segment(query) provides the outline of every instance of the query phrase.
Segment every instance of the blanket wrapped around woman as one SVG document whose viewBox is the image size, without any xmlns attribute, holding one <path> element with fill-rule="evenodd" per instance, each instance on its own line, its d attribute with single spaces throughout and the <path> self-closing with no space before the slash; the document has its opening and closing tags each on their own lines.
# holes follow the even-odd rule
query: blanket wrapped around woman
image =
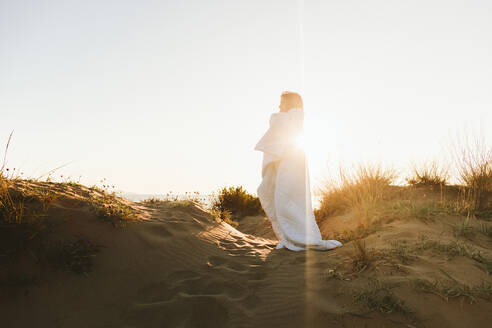
<svg viewBox="0 0 492 328">
<path fill-rule="evenodd" d="M 286 112 L 278 112 L 271 115 L 268 130 L 253 149 L 263 152 L 262 181 L 257 189 L 257 193 L 263 208 L 272 225 L 274 232 L 279 240 L 276 249 L 286 248 L 290 250 L 297 251 L 308 249 L 326 250 L 342 246 L 338 240 L 323 240 L 313 212 L 308 167 L 304 150 L 296 143 L 296 139 L 303 130 L 304 112 L 302 108 L 293 108 Z"/>
</svg>

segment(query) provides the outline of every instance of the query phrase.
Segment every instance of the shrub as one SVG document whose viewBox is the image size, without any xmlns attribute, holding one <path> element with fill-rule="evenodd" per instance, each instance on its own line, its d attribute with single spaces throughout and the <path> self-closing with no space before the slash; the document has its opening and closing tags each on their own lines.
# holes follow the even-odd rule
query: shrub
<svg viewBox="0 0 492 328">
<path fill-rule="evenodd" d="M 411 176 L 406 178 L 407 184 L 414 186 L 443 186 L 447 184 L 449 177 L 449 171 L 447 168 L 440 166 L 438 162 L 433 161 L 431 162 L 425 163 L 420 167 L 415 166 L 417 165 L 412 165 Z"/>
<path fill-rule="evenodd" d="M 93 268 L 93 258 L 98 253 L 99 253 L 102 246 L 94 243 L 93 241 L 85 237 L 79 236 L 75 241 L 63 241 L 59 240 L 49 245 L 46 256 L 49 263 L 53 265 L 56 268 L 68 272 L 87 275 L 87 273 L 91 272 Z"/>
<path fill-rule="evenodd" d="M 229 211 L 232 218 L 238 219 L 245 216 L 253 215 L 264 214 L 259 198 L 247 193 L 241 185 L 237 187 L 225 187 L 220 190 L 215 198 L 212 202 L 212 209 L 222 212 Z"/>
<path fill-rule="evenodd" d="M 456 143 L 452 149 L 453 158 L 459 181 L 464 187 L 461 192 L 461 204 L 464 212 L 472 213 L 486 209 L 486 201 L 487 193 L 492 191 L 492 148 L 487 145 L 484 138 L 476 137 L 471 141 L 467 138 L 464 138 L 461 143 Z"/>
</svg>

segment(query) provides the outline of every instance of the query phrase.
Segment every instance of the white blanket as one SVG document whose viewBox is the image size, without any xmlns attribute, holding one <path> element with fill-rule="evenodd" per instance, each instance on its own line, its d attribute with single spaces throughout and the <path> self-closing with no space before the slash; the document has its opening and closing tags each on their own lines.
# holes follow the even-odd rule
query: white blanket
<svg viewBox="0 0 492 328">
<path fill-rule="evenodd" d="M 303 131 L 304 112 L 302 108 L 295 108 L 285 112 L 273 113 L 270 118 L 270 127 L 257 144 L 254 149 L 263 152 L 262 181 L 257 190 L 261 204 L 272 224 L 273 230 L 280 241 L 277 245 L 276 249 L 286 248 L 295 251 L 304 250 L 308 248 L 322 250 L 335 248 L 343 245 L 337 240 L 323 240 L 312 210 L 312 204 L 309 175 L 306 157 L 303 149 L 296 144 L 296 137 Z"/>
</svg>

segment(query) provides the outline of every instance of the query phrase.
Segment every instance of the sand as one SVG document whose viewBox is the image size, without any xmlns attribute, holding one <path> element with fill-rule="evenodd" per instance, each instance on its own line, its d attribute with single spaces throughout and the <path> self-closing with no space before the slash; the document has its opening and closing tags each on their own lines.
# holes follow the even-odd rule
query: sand
<svg viewBox="0 0 492 328">
<path fill-rule="evenodd" d="M 351 268 L 355 249 L 353 240 L 334 250 L 293 252 L 286 249 L 275 250 L 276 241 L 267 218 L 261 216 L 244 218 L 237 229 L 218 221 L 198 205 L 175 206 L 170 203 L 150 204 L 128 202 L 141 211 L 140 220 L 119 229 L 98 219 L 83 206 L 64 198 L 54 203 L 57 216 L 69 218 L 62 228 L 65 234 L 83 234 L 105 247 L 94 258 L 94 270 L 86 276 L 44 268 L 31 267 L 27 258 L 24 269 L 29 268 L 41 278 L 38 284 L 24 287 L 15 293 L 4 294 L 0 305 L 1 327 L 211 327 L 487 327 L 492 319 L 492 302 L 479 298 L 474 305 L 456 298 L 446 301 L 437 295 L 422 292 L 412 288 L 408 281 L 417 278 L 430 280 L 434 278 L 447 279 L 441 269 L 461 283 L 477 285 L 484 279 L 492 284 L 492 278 L 467 257 L 459 256 L 449 259 L 432 251 L 421 252 L 411 263 L 395 265 L 381 261 L 357 273 Z M 451 223 L 458 218 L 451 217 L 444 221 L 425 223 L 420 220 L 391 220 L 365 239 L 369 249 L 386 249 L 391 240 L 415 241 L 419 233 L 444 241 L 452 237 Z M 400 312 L 384 313 L 370 310 L 354 300 L 353 291 L 363 290 L 374 277 L 396 285 L 392 290 L 416 315 L 413 321 Z M 341 217 L 319 225 L 325 238 L 350 217 Z M 491 260 L 491 239 L 477 236 L 473 244 Z"/>
</svg>

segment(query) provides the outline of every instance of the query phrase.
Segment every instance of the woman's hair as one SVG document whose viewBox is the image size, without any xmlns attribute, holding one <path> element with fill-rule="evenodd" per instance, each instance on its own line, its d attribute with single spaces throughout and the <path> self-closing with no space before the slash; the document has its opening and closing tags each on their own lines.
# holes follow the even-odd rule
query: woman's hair
<svg viewBox="0 0 492 328">
<path fill-rule="evenodd" d="M 284 91 L 281 95 L 281 97 L 285 103 L 286 105 L 286 110 L 289 110 L 293 108 L 303 108 L 303 103 L 302 98 L 298 93 L 289 91 Z"/>
</svg>

